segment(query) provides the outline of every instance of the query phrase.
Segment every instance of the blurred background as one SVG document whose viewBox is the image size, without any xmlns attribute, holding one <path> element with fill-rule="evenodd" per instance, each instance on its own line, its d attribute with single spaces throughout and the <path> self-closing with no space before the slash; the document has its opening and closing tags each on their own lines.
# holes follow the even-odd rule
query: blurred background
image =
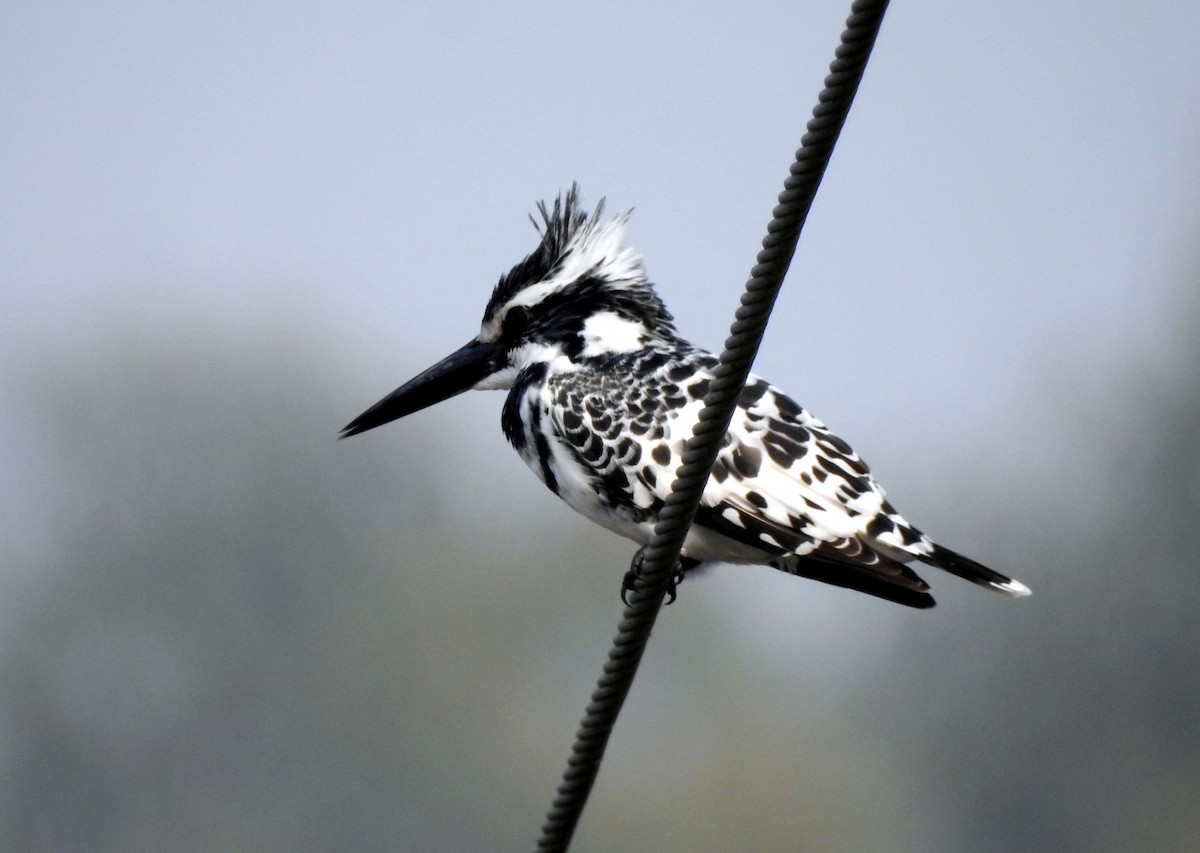
<svg viewBox="0 0 1200 853">
<path fill-rule="evenodd" d="M 474 335 L 492 284 L 537 243 L 525 214 L 577 179 L 587 201 L 634 209 L 630 235 L 685 335 L 717 349 L 846 17 L 846 3 L 749 4 L 723 10 L 679 4 L 85 4 L 3 3 L 0 32 L 0 849 L 28 851 L 520 850 L 532 846 L 621 611 L 617 593 L 633 547 L 569 512 L 526 471 L 499 431 L 500 393 L 470 394 L 363 437 L 338 444 L 336 430 L 385 393 Z M 858 448 L 905 515 L 947 544 L 1031 585 L 1034 597 L 1012 601 L 931 571 L 939 608 L 921 613 L 762 569 L 725 567 L 686 585 L 659 624 L 577 835 L 576 850 L 1112 851 L 1200 849 L 1200 580 L 1193 541 L 1200 510 L 1200 169 L 1200 5 L 1175 3 L 895 3 L 806 231 L 757 366 Z"/>
</svg>

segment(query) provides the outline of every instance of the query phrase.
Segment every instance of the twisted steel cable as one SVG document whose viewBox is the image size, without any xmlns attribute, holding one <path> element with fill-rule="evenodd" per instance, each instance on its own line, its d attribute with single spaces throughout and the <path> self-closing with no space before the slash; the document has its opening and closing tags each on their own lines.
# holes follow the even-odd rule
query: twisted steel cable
<svg viewBox="0 0 1200 853">
<path fill-rule="evenodd" d="M 692 437 L 688 441 L 669 496 L 657 520 L 652 539 L 641 552 L 640 579 L 623 616 L 607 660 L 580 725 L 570 757 L 537 844 L 540 851 L 566 851 L 596 777 L 609 737 L 634 677 L 669 583 L 676 571 L 683 543 L 753 362 L 812 203 L 858 87 L 888 4 L 886 0 L 855 0 L 840 43 L 785 183 L 743 294 Z"/>
</svg>

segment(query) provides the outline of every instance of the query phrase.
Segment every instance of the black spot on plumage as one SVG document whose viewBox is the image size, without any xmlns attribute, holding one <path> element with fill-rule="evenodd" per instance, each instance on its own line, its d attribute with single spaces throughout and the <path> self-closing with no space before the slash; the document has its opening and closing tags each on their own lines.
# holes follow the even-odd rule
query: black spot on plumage
<svg viewBox="0 0 1200 853">
<path fill-rule="evenodd" d="M 803 483 L 810 486 L 812 485 L 812 479 L 811 475 L 807 472 L 800 472 L 800 478 Z"/>
<path fill-rule="evenodd" d="M 746 500 L 759 509 L 765 509 L 768 504 L 767 500 L 758 492 L 751 490 L 746 493 Z"/>
<path fill-rule="evenodd" d="M 648 373 L 655 371 L 671 362 L 672 355 L 666 351 L 651 350 L 643 358 L 639 366 L 639 369 Z"/>
<path fill-rule="evenodd" d="M 600 461 L 604 454 L 604 444 L 599 438 L 593 437 L 589 437 L 579 449 L 580 455 L 586 462 L 594 465 Z"/>
<path fill-rule="evenodd" d="M 733 452 L 732 459 L 735 469 L 746 478 L 755 478 L 759 473 L 762 462 L 762 453 L 755 447 L 740 443 Z"/>
<path fill-rule="evenodd" d="M 867 476 L 870 472 L 868 465 L 862 460 L 856 457 L 846 457 L 847 462 L 855 472 L 862 476 Z"/>
<path fill-rule="evenodd" d="M 843 469 L 843 475 L 847 482 L 848 486 L 852 491 L 854 496 L 862 495 L 872 490 L 872 487 L 865 477 L 853 474 Z"/>
<path fill-rule="evenodd" d="M 641 474 L 642 478 L 650 488 L 654 488 L 657 484 L 657 477 L 652 467 L 642 467 Z"/>
<path fill-rule="evenodd" d="M 769 456 L 777 464 L 786 468 L 791 466 L 797 458 L 803 455 L 803 449 L 800 445 L 781 435 L 769 430 L 763 437 L 763 442 Z"/>
<path fill-rule="evenodd" d="M 885 533 L 891 532 L 895 529 L 895 525 L 891 518 L 881 512 L 867 524 L 866 531 L 867 535 L 876 538 Z"/>
<path fill-rule="evenodd" d="M 740 397 L 740 404 L 745 407 L 749 408 L 758 402 L 768 390 L 768 385 L 760 380 L 751 380 L 745 387 Z"/>
<path fill-rule="evenodd" d="M 676 409 L 681 408 L 689 402 L 687 398 L 683 394 L 677 393 L 670 393 L 664 400 L 664 405 L 669 409 Z"/>
<path fill-rule="evenodd" d="M 575 432 L 579 430 L 583 427 L 583 419 L 578 413 L 568 408 L 563 410 L 562 415 L 563 424 L 566 430 L 570 432 Z"/>
<path fill-rule="evenodd" d="M 827 456 L 823 454 L 816 454 L 816 462 L 818 466 L 826 471 L 826 472 L 840 476 L 844 476 L 847 472 L 843 469 Z"/>
<path fill-rule="evenodd" d="M 864 478 L 852 474 L 835 462 L 822 455 L 818 455 L 817 460 L 820 467 L 833 474 L 844 479 L 849 487 L 854 490 L 859 494 L 869 491 L 869 486 Z"/>
<path fill-rule="evenodd" d="M 668 380 L 677 383 L 681 383 L 693 375 L 693 369 L 690 364 L 681 363 L 669 368 L 666 374 Z"/>
<path fill-rule="evenodd" d="M 793 461 L 791 457 L 781 451 L 777 443 L 768 440 L 763 443 L 767 451 L 768 455 L 774 463 L 783 467 L 789 467 Z"/>
<path fill-rule="evenodd" d="M 899 525 L 898 528 L 904 544 L 909 545 L 915 544 L 921 540 L 921 533 L 906 525 Z"/>
<path fill-rule="evenodd" d="M 700 379 L 688 387 L 688 391 L 694 399 L 703 400 L 707 394 L 711 383 L 709 379 Z"/>
<path fill-rule="evenodd" d="M 669 448 L 664 444 L 657 444 L 651 452 L 651 456 L 655 463 L 661 466 L 667 466 L 671 460 L 671 453 Z"/>
<path fill-rule="evenodd" d="M 786 395 L 778 393 L 775 396 L 776 407 L 784 419 L 794 419 L 801 413 L 802 409 L 796 402 Z"/>
<path fill-rule="evenodd" d="M 809 442 L 811 436 L 809 430 L 802 426 L 793 422 L 777 420 L 771 424 L 771 430 L 787 437 L 802 446 Z"/>
<path fill-rule="evenodd" d="M 611 415 L 604 413 L 596 416 L 592 420 L 591 427 L 594 431 L 601 432 L 607 431 L 611 427 L 613 422 Z"/>
<path fill-rule="evenodd" d="M 820 504 L 813 500 L 807 497 L 804 498 L 806 504 L 812 509 L 820 511 L 824 509 Z"/>
<path fill-rule="evenodd" d="M 849 445 L 841 438 L 831 433 L 826 432 L 821 435 L 820 442 L 824 445 L 835 450 L 839 453 L 848 457 L 854 454 Z"/>
</svg>

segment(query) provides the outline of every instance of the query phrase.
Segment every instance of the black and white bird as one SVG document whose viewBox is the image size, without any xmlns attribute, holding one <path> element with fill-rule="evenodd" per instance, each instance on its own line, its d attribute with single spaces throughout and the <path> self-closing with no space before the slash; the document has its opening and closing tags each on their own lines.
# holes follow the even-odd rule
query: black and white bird
<svg viewBox="0 0 1200 853">
<path fill-rule="evenodd" d="M 468 389 L 508 389 L 500 423 L 508 440 L 543 483 L 577 512 L 642 545 L 648 542 L 704 400 L 718 358 L 678 337 L 672 317 L 645 276 L 639 256 L 624 243 L 627 213 L 603 219 L 603 201 L 589 216 L 574 186 L 551 207 L 541 203 L 540 245 L 499 280 L 486 306 L 478 336 L 374 405 L 344 428 L 342 438 L 361 433 L 432 405 Z M 935 543 L 896 512 L 858 454 L 814 416 L 769 383 L 752 374 L 739 402 L 683 549 L 681 571 L 709 562 L 760 564 L 921 609 L 935 605 L 927 584 L 906 564 L 917 560 L 1010 596 L 1028 595 L 1028 587 Z"/>
</svg>

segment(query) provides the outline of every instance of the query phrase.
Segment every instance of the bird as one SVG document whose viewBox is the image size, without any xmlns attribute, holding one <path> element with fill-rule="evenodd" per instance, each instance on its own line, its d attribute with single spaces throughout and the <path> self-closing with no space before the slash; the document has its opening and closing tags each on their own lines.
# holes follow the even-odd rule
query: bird
<svg viewBox="0 0 1200 853">
<path fill-rule="evenodd" d="M 485 307 L 478 335 L 367 409 L 341 430 L 341 438 L 357 435 L 432 406 L 469 389 L 508 391 L 500 414 L 503 433 L 525 463 L 550 490 L 580 514 L 644 547 L 650 540 L 719 359 L 679 336 L 673 317 L 646 276 L 641 257 L 625 242 L 629 211 L 607 218 L 603 199 L 590 211 L 582 205 L 577 183 L 550 203 L 537 203 L 541 221 L 529 215 L 540 238 L 535 250 L 499 278 Z M 1029 587 L 935 542 L 896 511 L 864 462 L 845 442 L 779 388 L 751 373 L 740 398 L 683 546 L 669 592 L 692 570 L 719 563 L 757 564 L 918 609 L 935 606 L 929 585 L 909 565 L 923 563 L 1009 596 L 1028 596 Z M 622 584 L 622 598 L 637 585 L 640 551 Z"/>
</svg>

